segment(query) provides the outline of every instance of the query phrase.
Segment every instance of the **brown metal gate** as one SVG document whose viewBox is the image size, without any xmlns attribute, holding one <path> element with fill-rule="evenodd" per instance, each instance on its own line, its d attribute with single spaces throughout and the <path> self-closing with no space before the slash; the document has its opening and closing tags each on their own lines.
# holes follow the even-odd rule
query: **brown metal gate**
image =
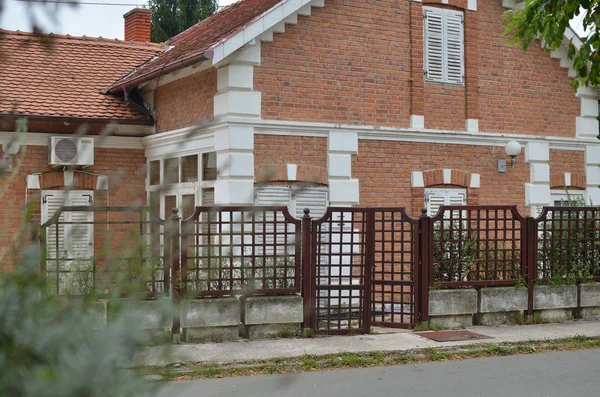
<svg viewBox="0 0 600 397">
<path fill-rule="evenodd" d="M 417 322 L 416 273 L 418 221 L 410 217 L 403 208 L 359 208 L 331 207 L 322 218 L 311 222 L 310 277 L 310 289 L 312 304 L 311 322 L 316 332 L 333 334 L 346 333 L 369 333 L 372 325 L 399 327 L 411 327 Z"/>
</svg>

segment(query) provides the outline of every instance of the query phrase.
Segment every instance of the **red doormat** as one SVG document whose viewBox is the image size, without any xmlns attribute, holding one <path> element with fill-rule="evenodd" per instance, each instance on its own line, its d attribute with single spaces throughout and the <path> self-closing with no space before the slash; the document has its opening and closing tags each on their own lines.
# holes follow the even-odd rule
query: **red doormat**
<svg viewBox="0 0 600 397">
<path fill-rule="evenodd" d="M 470 340 L 487 339 L 494 339 L 488 336 L 468 331 L 439 331 L 437 332 L 419 332 L 414 334 L 439 342 L 462 341 Z"/>
</svg>

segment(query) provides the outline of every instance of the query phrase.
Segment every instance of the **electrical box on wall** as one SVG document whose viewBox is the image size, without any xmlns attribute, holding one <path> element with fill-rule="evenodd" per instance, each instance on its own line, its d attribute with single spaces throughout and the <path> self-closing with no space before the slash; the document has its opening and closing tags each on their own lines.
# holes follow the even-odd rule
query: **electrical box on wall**
<svg viewBox="0 0 600 397">
<path fill-rule="evenodd" d="M 501 173 L 506 173 L 507 171 L 507 165 L 506 160 L 502 159 L 499 159 L 498 162 L 498 172 Z"/>
<path fill-rule="evenodd" d="M 94 164 L 94 138 L 90 137 L 73 137 L 55 136 L 50 138 L 49 147 L 49 165 L 69 165 L 90 166 Z"/>
</svg>

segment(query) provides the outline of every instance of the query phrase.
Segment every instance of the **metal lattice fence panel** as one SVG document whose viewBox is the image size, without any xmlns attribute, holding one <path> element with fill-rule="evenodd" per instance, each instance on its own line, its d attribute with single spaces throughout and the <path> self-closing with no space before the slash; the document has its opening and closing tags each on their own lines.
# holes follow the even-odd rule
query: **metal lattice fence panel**
<svg viewBox="0 0 600 397">
<path fill-rule="evenodd" d="M 362 333 L 368 332 L 370 320 L 369 313 L 369 267 L 367 261 L 366 243 L 368 210 L 359 208 L 339 208 L 331 207 L 322 218 L 312 222 L 312 259 L 313 271 L 315 327 L 317 332 L 328 333 L 347 333 L 351 332 Z"/>
<path fill-rule="evenodd" d="M 118 290 L 123 295 L 139 295 L 150 297 L 170 293 L 170 264 L 168 258 L 171 254 L 166 233 L 166 222 L 160 218 L 148 207 L 102 206 L 61 206 L 49 220 L 41 226 L 41 243 L 45 247 L 42 269 L 51 291 L 57 294 L 74 296 L 92 294 L 100 296 L 111 294 Z"/>
<path fill-rule="evenodd" d="M 460 286 L 513 285 L 524 279 L 526 269 L 524 265 L 525 245 L 524 235 L 525 219 L 518 212 L 515 206 L 442 206 L 436 216 L 432 218 L 432 257 L 433 267 L 431 276 L 434 285 L 447 287 Z"/>
<path fill-rule="evenodd" d="M 181 255 L 182 259 L 182 292 L 191 296 L 215 296 L 239 294 L 299 293 L 301 285 L 301 221 L 293 218 L 286 207 L 212 207 L 197 207 L 192 217 L 182 221 Z"/>
<path fill-rule="evenodd" d="M 373 220 L 374 224 L 372 230 L 373 257 L 372 284 L 372 303 L 371 308 L 373 325 L 407 328 L 416 324 L 415 295 L 415 281 L 417 257 L 418 220 L 411 218 L 403 208 L 391 209 L 373 209 Z"/>
<path fill-rule="evenodd" d="M 581 279 L 600 279 L 600 207 L 545 207 L 535 221 L 537 228 L 535 251 L 537 259 L 536 263 L 537 279 L 541 281 L 552 281 L 557 283 L 574 282 Z"/>
</svg>

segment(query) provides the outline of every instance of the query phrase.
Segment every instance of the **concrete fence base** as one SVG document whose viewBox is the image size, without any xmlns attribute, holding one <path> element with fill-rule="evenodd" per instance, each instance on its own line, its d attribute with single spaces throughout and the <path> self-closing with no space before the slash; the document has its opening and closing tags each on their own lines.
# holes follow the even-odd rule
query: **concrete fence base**
<svg viewBox="0 0 600 397">
<path fill-rule="evenodd" d="M 600 284 L 596 283 L 592 284 L 589 283 L 579 284 L 579 308 L 575 314 L 576 317 L 584 320 L 593 320 L 600 319 Z"/>
<path fill-rule="evenodd" d="M 181 301 L 181 317 L 182 339 L 186 342 L 218 342 L 236 340 L 239 336 L 240 312 L 240 301 L 234 297 L 228 297 L 224 298 L 208 298 L 188 300 Z"/>
<path fill-rule="evenodd" d="M 429 325 L 433 327 L 454 328 L 464 328 L 473 325 L 473 316 L 477 311 L 478 292 L 473 289 L 455 289 L 453 290 L 433 290 L 429 292 Z"/>
<path fill-rule="evenodd" d="M 134 320 L 139 331 L 145 333 L 149 338 L 151 344 L 162 344 L 169 340 L 169 333 L 172 326 L 172 316 L 173 310 L 172 301 L 170 298 L 147 300 L 121 299 L 113 301 L 103 302 L 106 309 L 106 316 L 107 322 L 110 322 L 119 316 L 123 315 L 128 316 Z"/>
<path fill-rule="evenodd" d="M 521 321 L 523 317 L 523 313 L 527 308 L 528 293 L 526 288 L 506 287 L 493 287 L 489 288 L 480 288 L 478 296 L 478 312 L 474 317 L 475 324 L 480 325 L 489 326 L 516 323 Z"/>
<path fill-rule="evenodd" d="M 528 290 L 524 287 L 489 287 L 477 289 L 462 289 L 436 290 L 430 291 L 429 300 L 429 326 L 440 326 L 446 328 L 464 328 L 474 324 L 487 326 L 520 323 L 524 321 L 526 312 L 528 308 Z M 578 285 L 543 285 L 534 287 L 534 321 L 547 322 L 561 322 L 573 320 L 574 317 L 588 320 L 600 318 L 600 284 L 582 284 Z"/>
<path fill-rule="evenodd" d="M 260 339 L 276 337 L 288 337 L 300 335 L 301 331 L 301 324 L 303 320 L 303 297 L 296 295 L 289 295 L 287 296 L 260 296 L 246 297 L 242 298 L 241 312 L 242 330 L 244 336 L 250 339 Z"/>
<path fill-rule="evenodd" d="M 577 309 L 578 305 L 578 287 L 575 285 L 544 285 L 534 287 L 534 318 L 544 322 L 561 322 L 573 320 L 573 309 Z"/>
</svg>

